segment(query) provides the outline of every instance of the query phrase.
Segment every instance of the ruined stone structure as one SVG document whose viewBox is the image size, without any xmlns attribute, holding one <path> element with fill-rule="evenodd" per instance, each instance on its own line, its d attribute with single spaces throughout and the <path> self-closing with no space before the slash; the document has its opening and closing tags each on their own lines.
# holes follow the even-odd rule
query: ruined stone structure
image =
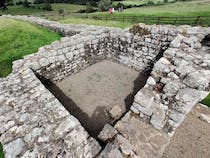
<svg viewBox="0 0 210 158">
<path fill-rule="evenodd" d="M 79 26 L 63 24 L 33 17 L 21 16 L 3 16 L 3 17 L 23 20 L 40 25 L 49 29 L 61 33 L 64 37 L 60 41 L 56 41 L 49 45 L 40 48 L 37 53 L 25 56 L 24 58 L 13 62 L 13 71 L 8 77 L 0 79 L 0 141 L 2 142 L 6 158 L 23 157 L 73 157 L 77 158 L 100 157 L 108 158 L 135 157 L 161 157 L 175 130 L 182 122 L 193 106 L 207 96 L 210 89 L 210 61 L 209 46 L 202 45 L 202 41 L 210 32 L 210 28 L 183 26 L 177 27 L 173 26 L 149 25 L 140 24 L 130 29 L 123 30 L 114 28 L 79 25 Z M 62 105 L 45 87 L 37 77 L 47 79 L 51 81 L 62 80 L 65 76 L 73 74 L 95 63 L 105 59 L 115 61 L 138 70 L 150 71 L 151 75 L 148 79 L 146 84 L 135 96 L 134 101 L 130 109 L 113 127 L 107 124 L 100 133 L 98 137 L 106 143 L 106 147 L 102 149 L 98 142 L 87 133 L 78 120 L 69 113 Z"/>
</svg>

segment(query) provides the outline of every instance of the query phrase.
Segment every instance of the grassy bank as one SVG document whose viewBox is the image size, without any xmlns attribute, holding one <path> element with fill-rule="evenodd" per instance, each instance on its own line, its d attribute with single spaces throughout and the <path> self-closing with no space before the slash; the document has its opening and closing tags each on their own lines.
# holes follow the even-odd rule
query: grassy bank
<svg viewBox="0 0 210 158">
<path fill-rule="evenodd" d="M 49 44 L 54 41 L 60 39 L 60 35 L 50 31 L 34 25 L 30 24 L 26 22 L 9 19 L 0 19 L 0 71 L 0 77 L 4 77 L 8 75 L 11 72 L 12 68 L 12 61 L 22 58 L 24 55 L 33 53 L 37 52 L 39 47 Z"/>
<path fill-rule="evenodd" d="M 168 16 L 166 17 L 181 16 L 179 17 L 188 16 L 186 17 L 193 16 L 210 16 L 210 3 L 204 4 L 188 2 L 177 2 L 175 3 L 157 6 L 149 6 L 133 8 L 127 9 L 122 12 L 115 12 L 112 16 L 118 17 L 123 16 L 144 16 L 148 17 L 149 16 L 156 17 L 160 17 L 160 16 L 164 17 Z M 98 12 L 96 13 L 92 13 L 92 15 L 111 16 L 106 12 Z"/>
<path fill-rule="evenodd" d="M 147 16 L 210 16 L 210 3 L 203 4 L 201 3 L 183 2 L 178 2 L 170 4 L 157 6 L 150 6 L 135 8 L 131 8 L 126 10 L 125 13 L 127 15 Z"/>
<path fill-rule="evenodd" d="M 210 3 L 188 2 L 177 2 L 175 3 L 168 4 L 157 6 L 148 6 L 126 9 L 122 12 L 115 12 L 111 15 L 107 12 L 98 12 L 87 14 L 80 14 L 76 16 L 74 15 L 65 15 L 64 19 L 57 17 L 57 19 L 56 20 L 54 16 L 51 19 L 66 23 L 87 24 L 98 25 L 118 27 L 122 28 L 127 27 L 129 27 L 136 23 L 143 22 L 141 23 L 152 24 L 171 24 L 182 25 L 184 24 L 195 25 L 210 26 L 210 8 Z M 148 17 L 170 17 L 168 18 L 160 18 L 160 21 L 156 18 L 152 19 L 148 19 Z M 198 24 L 195 24 L 196 21 L 198 16 L 209 16 L 209 17 L 203 17 L 199 19 Z M 194 17 L 192 18 L 185 18 L 183 17 Z M 80 17 L 87 18 L 89 19 L 83 19 Z M 146 19 L 143 17 L 147 17 Z"/>
<path fill-rule="evenodd" d="M 164 0 L 125 0 L 121 1 L 113 1 L 113 3 L 111 4 L 117 5 L 119 3 L 123 4 L 125 7 L 129 7 L 140 6 L 138 7 L 145 5 L 143 6 L 147 5 L 151 5 L 149 6 L 154 5 L 161 5 L 163 4 L 176 2 L 178 0 L 167 0 L 167 2 Z"/>
<path fill-rule="evenodd" d="M 201 103 L 206 105 L 210 107 L 210 93 Z"/>
<path fill-rule="evenodd" d="M 0 158 L 4 158 L 3 151 L 3 149 L 1 143 L 0 144 Z"/>
<path fill-rule="evenodd" d="M 61 23 L 65 23 L 69 24 L 67 23 L 78 24 L 84 24 L 91 25 L 106 26 L 113 27 L 124 28 L 131 27 L 133 24 L 129 22 L 125 22 L 125 23 L 119 21 L 111 20 L 108 21 L 102 20 L 87 19 L 76 17 L 78 18 L 74 17 L 71 17 L 73 18 L 68 18 L 61 20 L 58 21 Z"/>
</svg>

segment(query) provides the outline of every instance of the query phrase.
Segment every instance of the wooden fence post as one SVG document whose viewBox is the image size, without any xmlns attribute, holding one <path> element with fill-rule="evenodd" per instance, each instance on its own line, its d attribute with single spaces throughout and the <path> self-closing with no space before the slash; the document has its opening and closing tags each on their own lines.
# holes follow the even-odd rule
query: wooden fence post
<svg viewBox="0 0 210 158">
<path fill-rule="evenodd" d="M 178 18 L 179 17 L 176 17 L 174 23 L 175 26 Z"/>
<path fill-rule="evenodd" d="M 194 25 L 198 24 L 198 22 L 200 18 L 200 16 L 198 16 L 195 21 Z"/>
<path fill-rule="evenodd" d="M 135 22 L 141 22 L 149 24 L 154 23 L 158 24 L 165 23 L 175 25 L 179 24 L 180 25 L 185 24 L 198 25 L 205 24 L 209 26 L 210 25 L 207 20 L 208 19 L 210 19 L 210 16 L 204 16 L 190 17 L 181 17 L 183 18 L 177 17 L 145 17 L 131 16 L 127 16 L 123 15 L 118 17 L 112 16 L 96 16 L 84 15 L 86 16 L 82 16 L 85 18 L 99 20 L 103 20 L 107 22 L 109 20 L 118 20 L 124 23 L 126 22 L 124 21 L 129 21 L 134 23 Z M 204 17 L 205 17 L 207 21 L 204 21 L 205 19 L 201 19 Z"/>
<path fill-rule="evenodd" d="M 158 17 L 157 20 L 157 24 L 161 23 L 160 22 L 160 17 Z"/>
<path fill-rule="evenodd" d="M 132 21 L 134 24 L 135 20 L 135 16 L 133 16 Z"/>
</svg>

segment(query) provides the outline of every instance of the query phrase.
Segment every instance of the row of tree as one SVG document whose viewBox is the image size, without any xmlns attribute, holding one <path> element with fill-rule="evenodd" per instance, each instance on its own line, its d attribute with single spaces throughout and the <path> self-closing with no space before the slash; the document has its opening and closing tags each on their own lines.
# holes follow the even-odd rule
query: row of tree
<svg viewBox="0 0 210 158">
<path fill-rule="evenodd" d="M 18 5 L 24 5 L 22 6 L 26 8 L 30 7 L 31 2 L 27 0 L 22 0 L 18 1 L 12 0 L 0 0 L 0 9 L 4 10 L 2 11 L 7 10 L 7 5 L 17 4 Z M 43 2 L 42 2 L 44 5 L 42 7 L 43 10 L 46 10 L 51 11 L 52 9 L 51 5 L 50 4 L 50 0 L 43 0 Z M 33 4 L 35 2 L 34 0 Z"/>
<path fill-rule="evenodd" d="M 11 4 L 15 3 L 16 4 L 20 4 L 24 6 L 22 7 L 30 7 L 31 2 L 34 4 L 45 4 L 44 6 L 44 10 L 52 10 L 50 3 L 67 3 L 80 4 L 87 5 L 87 9 L 83 12 L 90 12 L 97 11 L 92 7 L 98 7 L 98 10 L 101 11 L 107 11 L 111 6 L 112 8 L 112 4 L 111 0 L 36 0 L 30 1 L 26 0 L 21 0 L 17 1 L 13 0 L 0 0 L 0 8 L 4 9 L 8 9 L 6 7 L 7 4 Z"/>
<path fill-rule="evenodd" d="M 1 0 L 0 3 L 0 7 L 2 8 L 6 8 L 6 0 Z"/>
</svg>

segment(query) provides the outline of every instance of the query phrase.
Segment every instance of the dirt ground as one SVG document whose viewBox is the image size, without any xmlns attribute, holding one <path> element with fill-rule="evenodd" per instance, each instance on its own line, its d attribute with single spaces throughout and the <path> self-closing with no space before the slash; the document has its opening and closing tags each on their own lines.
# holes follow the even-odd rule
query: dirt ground
<svg viewBox="0 0 210 158">
<path fill-rule="evenodd" d="M 109 112 L 114 106 L 118 108 L 114 111 L 120 112 L 120 116 L 121 115 L 126 112 L 126 109 L 129 109 L 133 101 L 134 96 L 144 85 L 146 81 L 147 77 L 142 73 L 138 72 L 133 69 L 120 64 L 109 61 L 102 61 L 91 66 L 83 70 L 78 73 L 65 78 L 65 79 L 52 85 L 49 88 L 51 92 L 55 95 L 70 113 L 79 119 L 81 123 L 86 129 L 90 135 L 96 137 L 106 123 L 112 123 L 116 118 L 111 118 Z"/>
<path fill-rule="evenodd" d="M 193 109 L 187 116 L 184 121 L 177 129 L 173 137 L 172 138 L 170 143 L 168 147 L 167 147 L 163 156 L 163 158 L 210 158 L 210 124 L 204 121 L 199 118 L 200 114 L 206 114 L 210 116 L 210 108 L 206 108 L 201 106 L 198 104 Z"/>
</svg>

